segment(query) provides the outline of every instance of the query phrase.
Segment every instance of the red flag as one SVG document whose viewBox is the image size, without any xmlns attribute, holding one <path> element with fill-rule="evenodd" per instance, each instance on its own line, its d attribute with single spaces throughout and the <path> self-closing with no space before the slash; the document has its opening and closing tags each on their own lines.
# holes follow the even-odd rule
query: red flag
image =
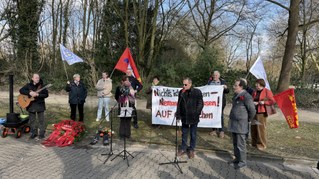
<svg viewBox="0 0 319 179">
<path fill-rule="evenodd" d="M 298 128 L 299 126 L 298 116 L 296 102 L 295 98 L 294 91 L 293 89 L 289 89 L 285 91 L 278 94 L 274 95 L 274 100 L 275 98 L 276 102 L 283 113 L 285 117 L 290 128 Z"/>
<path fill-rule="evenodd" d="M 117 69 L 125 73 L 128 69 L 132 69 L 134 75 L 137 80 L 141 83 L 142 83 L 141 78 L 136 67 L 134 60 L 130 52 L 130 49 L 128 48 L 126 48 L 115 67 L 115 69 Z"/>
</svg>

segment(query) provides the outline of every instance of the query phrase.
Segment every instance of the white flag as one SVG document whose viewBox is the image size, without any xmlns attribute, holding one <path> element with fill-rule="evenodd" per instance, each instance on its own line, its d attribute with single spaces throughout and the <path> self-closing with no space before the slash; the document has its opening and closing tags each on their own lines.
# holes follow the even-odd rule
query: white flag
<svg viewBox="0 0 319 179">
<path fill-rule="evenodd" d="M 266 89 L 267 87 L 270 91 L 271 90 L 270 87 L 269 83 L 267 79 L 267 75 L 261 59 L 262 58 L 258 57 L 254 64 L 252 66 L 249 71 L 251 73 L 258 79 L 264 79 L 264 80 L 266 84 Z"/>
<path fill-rule="evenodd" d="M 68 49 L 66 48 L 61 44 L 60 43 L 60 48 L 61 56 L 62 60 L 67 62 L 69 65 L 73 65 L 74 63 L 83 62 L 83 60 Z"/>
</svg>

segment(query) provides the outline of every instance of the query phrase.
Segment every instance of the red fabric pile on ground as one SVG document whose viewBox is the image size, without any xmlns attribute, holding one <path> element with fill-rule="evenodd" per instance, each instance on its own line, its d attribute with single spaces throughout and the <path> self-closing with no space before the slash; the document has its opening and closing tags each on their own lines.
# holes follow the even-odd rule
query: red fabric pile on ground
<svg viewBox="0 0 319 179">
<path fill-rule="evenodd" d="M 46 140 L 42 142 L 43 145 L 47 147 L 56 146 L 61 147 L 68 146 L 72 144 L 76 138 L 78 138 L 85 133 L 85 127 L 84 123 L 71 120 L 65 120 L 53 125 L 55 129 L 51 134 Z"/>
</svg>

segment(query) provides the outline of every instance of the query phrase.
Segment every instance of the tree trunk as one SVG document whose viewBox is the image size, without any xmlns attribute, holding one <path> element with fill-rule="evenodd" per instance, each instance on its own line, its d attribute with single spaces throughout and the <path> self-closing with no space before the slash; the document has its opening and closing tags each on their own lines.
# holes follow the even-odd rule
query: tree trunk
<svg viewBox="0 0 319 179">
<path fill-rule="evenodd" d="M 289 88 L 291 75 L 292 65 L 295 49 L 297 33 L 298 33 L 299 17 L 299 8 L 300 0 L 291 0 L 290 3 L 290 7 L 288 23 L 288 34 L 285 49 L 280 75 L 278 83 L 277 91 L 280 92 L 287 90 Z"/>
</svg>

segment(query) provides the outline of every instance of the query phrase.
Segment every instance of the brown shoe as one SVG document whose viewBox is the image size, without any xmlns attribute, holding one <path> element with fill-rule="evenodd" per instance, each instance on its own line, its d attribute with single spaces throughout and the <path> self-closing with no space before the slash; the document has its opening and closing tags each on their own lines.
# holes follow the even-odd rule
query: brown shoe
<svg viewBox="0 0 319 179">
<path fill-rule="evenodd" d="M 192 150 L 189 151 L 189 157 L 188 155 L 189 159 L 193 159 L 194 157 L 194 151 Z"/>
<path fill-rule="evenodd" d="M 258 150 L 263 151 L 267 148 L 266 147 L 258 144 L 257 147 Z"/>
<path fill-rule="evenodd" d="M 177 154 L 177 156 L 181 156 L 185 154 L 186 154 L 186 152 L 182 150 L 179 150 Z"/>
<path fill-rule="evenodd" d="M 219 138 L 222 138 L 223 140 L 224 136 L 225 136 L 223 131 L 222 130 L 219 134 Z"/>
</svg>

